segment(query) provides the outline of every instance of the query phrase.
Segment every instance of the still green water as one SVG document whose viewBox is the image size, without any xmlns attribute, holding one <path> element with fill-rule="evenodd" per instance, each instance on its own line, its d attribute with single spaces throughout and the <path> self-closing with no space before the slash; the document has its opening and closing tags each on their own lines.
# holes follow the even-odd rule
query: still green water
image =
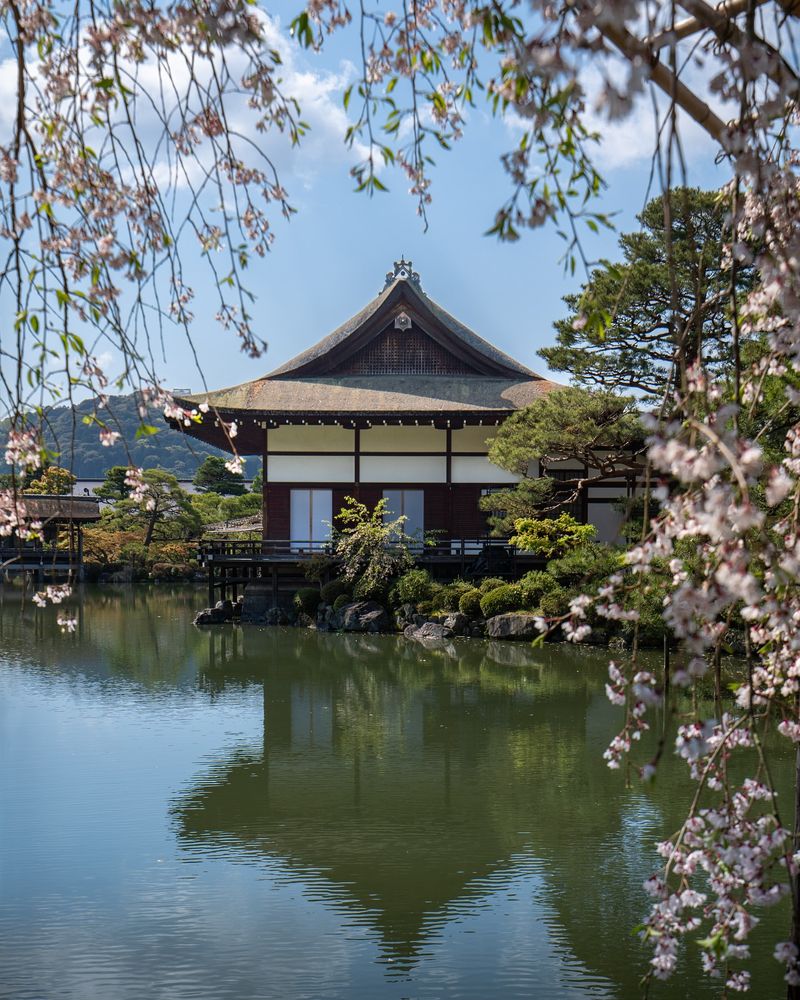
<svg viewBox="0 0 800 1000">
<path fill-rule="evenodd" d="M 346 637 L 304 630 L 219 627 L 203 632 L 190 625 L 191 612 L 203 602 L 200 592 L 133 589 L 84 593 L 75 635 L 61 635 L 52 608 L 40 612 L 7 590 L 0 605 L 0 996 L 6 1000 L 256 1000 L 400 1000 L 404 998 L 636 998 L 647 957 L 631 931 L 647 909 L 641 884 L 657 863 L 653 844 L 677 826 L 688 787 L 679 761 L 668 759 L 654 786 L 625 788 L 622 776 L 606 769 L 600 755 L 620 720 L 603 695 L 607 657 L 599 650 L 463 641 L 432 651 L 395 637 Z M 754 998 L 782 997 L 781 970 L 769 954 L 787 914 L 771 912 L 753 936 Z M 716 996 L 689 950 L 675 979 L 650 993 L 667 999 Z"/>
</svg>

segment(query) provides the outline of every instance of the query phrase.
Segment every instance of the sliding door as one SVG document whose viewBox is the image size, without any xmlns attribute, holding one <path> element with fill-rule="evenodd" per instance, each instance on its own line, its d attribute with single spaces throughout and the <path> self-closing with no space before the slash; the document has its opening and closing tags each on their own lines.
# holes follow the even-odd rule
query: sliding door
<svg viewBox="0 0 800 1000">
<path fill-rule="evenodd" d="M 332 517 L 332 491 L 323 489 L 292 489 L 290 504 L 291 546 L 294 551 L 321 549 L 330 537 Z"/>
</svg>

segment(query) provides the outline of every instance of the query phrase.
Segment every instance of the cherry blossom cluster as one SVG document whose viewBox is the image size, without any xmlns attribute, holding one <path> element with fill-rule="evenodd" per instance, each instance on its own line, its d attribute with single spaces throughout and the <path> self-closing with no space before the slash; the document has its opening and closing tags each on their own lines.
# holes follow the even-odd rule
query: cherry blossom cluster
<svg viewBox="0 0 800 1000">
<path fill-rule="evenodd" d="M 206 252 L 221 325 L 234 328 L 247 355 L 258 356 L 266 344 L 253 330 L 242 278 L 251 256 L 263 257 L 273 242 L 272 213 L 289 217 L 293 210 L 268 152 L 275 143 L 254 143 L 251 136 L 273 130 L 296 144 L 304 130 L 295 98 L 281 93 L 281 55 L 269 43 L 267 15 L 246 0 L 219 0 L 76 4 L 66 8 L 47 0 L 1 5 L 2 27 L 16 66 L 12 124 L 0 150 L 0 233 L 10 250 L 0 278 L 0 300 L 16 322 L 4 346 L 5 356 L 19 356 L 19 377 L 10 383 L 5 415 L 12 429 L 6 448 L 8 461 L 23 472 L 38 467 L 42 429 L 31 414 L 43 414 L 48 398 L 62 402 L 66 386 L 87 389 L 96 403 L 92 421 L 104 446 L 114 445 L 120 435 L 101 418 L 109 385 L 159 392 L 150 339 L 155 331 L 164 341 L 172 331 L 190 331 L 194 290 L 183 279 L 190 258 Z M 168 405 L 168 416 L 181 424 L 200 415 Z M 122 375 L 108 373 L 100 361 L 107 348 Z"/>
<path fill-rule="evenodd" d="M 60 604 L 69 597 L 72 592 L 72 588 L 67 584 L 48 585 L 44 590 L 37 591 L 32 598 L 34 604 L 40 607 L 45 607 L 48 603 L 55 604 Z"/>
</svg>

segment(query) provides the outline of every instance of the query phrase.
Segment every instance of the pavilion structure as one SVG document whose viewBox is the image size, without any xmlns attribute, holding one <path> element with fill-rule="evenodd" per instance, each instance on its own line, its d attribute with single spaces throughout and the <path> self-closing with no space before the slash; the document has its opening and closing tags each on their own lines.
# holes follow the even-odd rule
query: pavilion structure
<svg viewBox="0 0 800 1000">
<path fill-rule="evenodd" d="M 23 494 L 19 499 L 24 505 L 27 517 L 41 524 L 40 535 L 33 539 L 23 540 L 15 536 L 0 543 L 0 569 L 7 576 L 19 573 L 31 573 L 42 583 L 46 578 L 59 579 L 68 577 L 83 578 L 83 526 L 100 521 L 99 501 L 95 498 L 50 494 Z"/>
<path fill-rule="evenodd" d="M 327 336 L 269 374 L 234 387 L 177 400 L 189 408 L 205 403 L 211 408 L 201 423 L 185 428 L 186 432 L 220 448 L 232 450 L 224 425 L 237 424 L 236 447 L 240 454 L 263 457 L 263 506 L 261 554 L 301 555 L 324 545 L 348 495 L 372 507 L 384 496 L 391 516 L 405 516 L 405 533 L 421 540 L 433 538 L 453 552 L 478 551 L 488 532 L 479 504 L 481 494 L 513 484 L 518 478 L 488 461 L 488 441 L 508 416 L 559 386 L 491 345 L 448 313 L 425 293 L 410 260 L 395 263 L 380 293 L 359 312 Z M 598 525 L 598 536 L 611 541 L 619 529 L 619 516 L 610 504 L 630 487 L 624 476 L 619 483 L 605 483 L 591 496 L 584 496 L 579 514 Z M 574 463 L 562 463 L 561 479 L 579 477 L 583 470 Z M 532 475 L 542 471 L 534 461 Z"/>
</svg>

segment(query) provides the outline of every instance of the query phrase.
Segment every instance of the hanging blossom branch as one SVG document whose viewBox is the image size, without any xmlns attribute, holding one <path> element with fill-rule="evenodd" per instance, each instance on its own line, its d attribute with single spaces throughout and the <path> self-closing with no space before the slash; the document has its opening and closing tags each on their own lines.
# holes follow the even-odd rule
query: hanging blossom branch
<svg viewBox="0 0 800 1000">
<path fill-rule="evenodd" d="M 294 211 L 259 137 L 275 129 L 296 144 L 306 130 L 296 101 L 280 89 L 280 54 L 269 46 L 266 15 L 244 0 L 153 3 L 78 2 L 66 8 L 49 0 L 11 0 L 0 5 L 0 24 L 16 67 L 13 124 L 0 139 L 0 229 L 4 253 L 0 268 L 0 302 L 10 320 L 0 339 L 0 371 L 7 431 L 5 457 L 12 470 L 13 488 L 0 494 L 0 536 L 32 537 L 41 529 L 28 515 L 17 488 L 22 478 L 55 457 L 46 447 L 47 406 L 88 392 L 96 405 L 84 420 L 96 426 L 101 445 L 112 446 L 120 436 L 107 409 L 109 386 L 139 390 L 141 423 L 153 407 L 183 424 L 203 419 L 202 411 L 178 406 L 159 382 L 156 361 L 168 337 L 183 334 L 191 348 L 193 291 L 184 274 L 191 259 L 205 259 L 218 302 L 216 321 L 237 336 L 244 352 L 257 357 L 266 345 L 252 328 L 244 272 L 252 259 L 263 257 L 272 245 L 271 211 L 287 217 Z M 234 452 L 232 467 L 242 466 L 233 443 L 237 427 L 220 422 Z M 104 371 L 97 359 L 104 350 L 113 353 L 115 373 Z M 135 495 L 141 470 L 129 469 L 130 487 Z"/>
<path fill-rule="evenodd" d="M 656 591 L 663 599 L 665 620 L 682 649 L 669 694 L 640 660 L 636 628 L 630 656 L 609 665 L 608 697 L 624 711 L 623 727 L 606 752 L 608 766 L 619 769 L 650 729 L 649 713 L 658 705 L 679 723 L 637 767 L 643 780 L 654 776 L 670 739 L 697 786 L 680 831 L 659 846 L 664 868 L 645 884 L 655 901 L 641 935 L 653 950 L 649 977 L 666 978 L 676 969 L 681 938 L 696 937 L 707 974 L 721 977 L 725 995 L 749 989 L 748 940 L 761 908 L 791 895 L 794 919 L 790 938 L 774 945 L 792 997 L 800 997 L 800 831 L 783 823 L 767 750 L 779 737 L 800 749 L 800 421 L 800 263 L 800 188 L 797 181 L 798 65 L 795 41 L 797 6 L 790 1 L 730 0 L 716 8 L 704 2 L 531 2 L 527 9 L 497 1 L 419 0 L 382 13 L 362 5 L 358 13 L 364 57 L 359 116 L 352 133 L 367 138 L 371 154 L 355 175 L 360 187 L 380 191 L 379 167 L 397 162 L 406 170 L 421 213 L 430 199 L 432 148 L 446 148 L 462 134 L 479 90 L 521 129 L 520 143 L 503 158 L 512 189 L 490 230 L 507 241 L 551 219 L 563 220 L 569 267 L 582 258 L 582 225 L 594 228 L 608 220 L 590 206 L 603 185 L 595 158 L 594 111 L 623 119 L 646 86 L 651 88 L 656 116 L 655 164 L 667 190 L 676 169 L 686 176 L 679 126 L 689 119 L 711 138 L 733 179 L 721 194 L 729 211 L 727 256 L 732 275 L 730 379 L 714 385 L 703 368 L 703 344 L 687 350 L 688 334 L 675 310 L 672 390 L 650 419 L 647 481 L 658 483 L 648 497 L 642 540 L 598 593 L 576 598 L 566 618 L 540 622 L 544 633 L 560 628 L 574 642 L 588 637 L 591 615 L 637 623 L 643 596 Z M 353 16 L 343 0 L 313 0 L 294 25 L 307 46 L 321 46 L 327 33 L 345 28 Z M 732 623 L 745 637 L 747 679 L 725 708 L 720 671 L 721 651 Z M 775 393 L 785 394 L 780 417 L 786 428 L 783 459 L 763 448 L 764 430 L 775 425 Z M 715 671 L 717 718 L 698 718 L 699 686 L 709 671 Z M 751 292 L 736 293 L 736 268 L 753 264 L 759 279 Z M 755 363 L 742 361 L 742 338 L 762 347 Z M 587 71 L 601 80 L 594 108 L 586 92 Z M 600 328 L 608 321 L 587 302 L 585 321 Z M 683 713 L 687 689 L 695 691 L 688 719 Z M 785 817 L 798 815 L 799 786 L 794 807 L 786 803 Z M 670 234 L 669 198 L 665 198 L 665 234 Z"/>
</svg>

